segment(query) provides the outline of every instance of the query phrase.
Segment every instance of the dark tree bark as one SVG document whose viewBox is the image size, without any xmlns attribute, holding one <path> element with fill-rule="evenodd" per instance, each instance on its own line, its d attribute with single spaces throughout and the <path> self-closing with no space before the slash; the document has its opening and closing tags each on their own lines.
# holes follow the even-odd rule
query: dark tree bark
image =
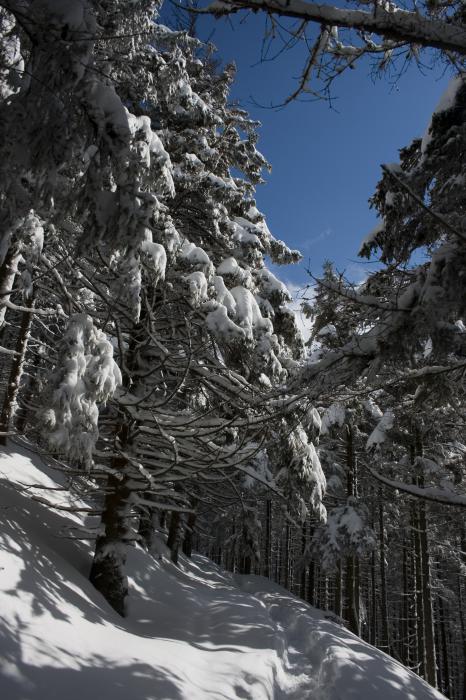
<svg viewBox="0 0 466 700">
<path fill-rule="evenodd" d="M 444 695 L 450 697 L 451 692 L 450 683 L 449 652 L 448 654 L 447 634 L 445 608 L 442 596 L 441 595 L 437 597 L 438 604 L 440 635 L 440 640 L 441 642 L 440 647 L 442 651 L 442 659 L 441 670 L 442 682 L 440 687 Z"/>
<path fill-rule="evenodd" d="M 424 643 L 424 678 L 435 688 L 437 680 L 435 638 L 431 584 L 430 555 L 427 528 L 427 503 L 422 500 L 417 504 L 418 541 L 418 546 L 420 561 L 420 578 L 422 602 Z M 422 457 L 423 451 L 422 438 L 417 427 L 414 432 L 414 453 L 416 457 Z M 424 487 L 424 475 L 419 467 L 415 476 L 417 486 Z"/>
<path fill-rule="evenodd" d="M 388 615 L 387 592 L 386 569 L 386 552 L 385 531 L 383 497 L 381 490 L 379 493 L 379 528 L 380 550 L 380 569 L 381 591 L 380 601 L 381 623 L 381 639 L 378 647 L 391 654 L 391 647 L 389 638 Z"/>
<path fill-rule="evenodd" d="M 95 554 L 90 573 L 90 580 L 95 587 L 106 599 L 109 603 L 120 615 L 124 616 L 128 585 L 124 569 L 126 561 L 126 547 L 125 540 L 127 536 L 128 500 L 130 491 L 126 485 L 126 480 L 120 480 L 114 476 L 110 476 L 108 480 L 102 522 L 105 529 L 104 534 L 97 539 Z"/>
<path fill-rule="evenodd" d="M 308 582 L 307 601 L 310 605 L 315 606 L 316 604 L 316 570 L 315 562 L 311 561 L 308 568 Z"/>
<path fill-rule="evenodd" d="M 301 572 L 300 581 L 300 597 L 304 600 L 306 596 L 306 568 L 303 561 Z M 303 558 L 306 550 L 307 539 L 306 534 L 307 527 L 305 522 L 302 526 L 301 541 L 301 554 Z"/>
<path fill-rule="evenodd" d="M 179 511 L 173 511 L 171 514 L 167 542 L 167 546 L 170 550 L 171 554 L 171 559 L 174 564 L 178 564 L 178 560 L 179 548 L 181 540 L 181 527 L 182 529 L 181 517 Z"/>
<path fill-rule="evenodd" d="M 266 522 L 265 533 L 264 556 L 264 576 L 270 579 L 271 575 L 271 569 L 272 547 L 272 503 L 271 499 L 266 499 Z"/>
<path fill-rule="evenodd" d="M 182 547 L 182 551 L 188 558 L 192 558 L 193 542 L 194 530 L 196 519 L 196 513 L 194 512 L 188 514 L 186 525 Z"/>
<path fill-rule="evenodd" d="M 21 322 L 15 348 L 16 353 L 12 363 L 0 419 L 0 445 L 6 445 L 7 440 L 7 436 L 1 434 L 9 432 L 15 410 L 17 396 L 19 391 L 24 364 L 32 318 L 31 313 L 23 312 Z M 32 297 L 26 301 L 28 307 L 32 307 L 33 301 Z"/>
<path fill-rule="evenodd" d="M 285 552 L 284 550 L 284 587 L 289 591 L 290 577 L 289 579 L 290 569 L 290 526 L 288 522 L 286 525 Z"/>
<path fill-rule="evenodd" d="M 341 560 L 339 560 L 337 564 L 337 570 L 335 576 L 335 601 L 334 610 L 335 614 L 341 618 L 343 615 L 343 607 L 342 584 L 342 569 Z"/>
</svg>

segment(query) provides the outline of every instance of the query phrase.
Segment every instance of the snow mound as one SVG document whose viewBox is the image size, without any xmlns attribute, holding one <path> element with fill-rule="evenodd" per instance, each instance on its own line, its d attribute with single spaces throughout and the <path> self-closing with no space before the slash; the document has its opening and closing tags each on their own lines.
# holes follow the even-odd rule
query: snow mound
<svg viewBox="0 0 466 700">
<path fill-rule="evenodd" d="M 54 499 L 73 508 L 84 505 L 59 487 L 61 481 L 24 447 L 13 447 L 0 454 L 0 696 L 9 700 L 127 700 L 335 700 L 356 698 L 360 700 L 440 700 L 442 696 L 403 667 L 278 586 L 261 577 L 236 576 L 221 570 L 206 558 L 196 555 L 191 562 L 183 558 L 179 569 L 164 559 L 162 545 L 152 556 L 136 546 L 129 550 L 130 599 L 129 614 L 124 620 L 113 611 L 87 580 L 93 548 L 83 541 L 66 538 L 82 522 L 81 515 L 50 510 L 34 498 Z"/>
</svg>

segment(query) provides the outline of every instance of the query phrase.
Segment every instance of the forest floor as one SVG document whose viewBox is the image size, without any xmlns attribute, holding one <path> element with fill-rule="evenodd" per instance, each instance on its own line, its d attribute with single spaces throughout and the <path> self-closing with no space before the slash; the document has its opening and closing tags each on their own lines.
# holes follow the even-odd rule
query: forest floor
<svg viewBox="0 0 466 700">
<path fill-rule="evenodd" d="M 83 524 L 81 515 L 52 510 L 34 498 L 80 506 L 79 498 L 57 488 L 62 480 L 25 448 L 15 446 L 0 452 L 0 697 L 4 700 L 337 700 L 438 700 L 444 697 L 385 654 L 367 644 L 318 611 L 263 577 L 234 575 L 224 571 L 204 557 L 195 554 L 192 561 L 182 558 L 179 569 L 168 561 L 162 544 L 152 556 L 137 546 L 128 547 L 127 569 L 130 579 L 129 615 L 124 619 L 117 615 L 88 581 L 93 546 L 72 537 Z"/>
</svg>

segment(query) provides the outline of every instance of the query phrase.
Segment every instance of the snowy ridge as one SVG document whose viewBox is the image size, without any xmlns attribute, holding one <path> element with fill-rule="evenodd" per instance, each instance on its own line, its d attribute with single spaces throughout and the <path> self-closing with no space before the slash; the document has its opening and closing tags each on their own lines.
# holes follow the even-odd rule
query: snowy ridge
<svg viewBox="0 0 466 700">
<path fill-rule="evenodd" d="M 53 511 L 32 499 L 36 496 L 78 507 L 84 504 L 64 491 L 44 491 L 44 487 L 57 488 L 57 479 L 23 448 L 14 447 L 0 454 L 0 694 L 9 700 L 82 700 L 209 700 L 335 700 L 355 698 L 359 700 L 440 700 L 442 696 L 392 659 L 362 641 L 321 613 L 261 576 L 237 576 L 223 571 L 204 557 L 196 555 L 191 562 L 183 558 L 180 569 L 165 561 L 163 544 L 151 555 L 136 546 L 129 548 L 130 601 L 128 618 L 122 619 L 107 604 L 87 580 L 93 548 L 83 541 L 63 538 L 82 523 L 80 515 Z"/>
</svg>

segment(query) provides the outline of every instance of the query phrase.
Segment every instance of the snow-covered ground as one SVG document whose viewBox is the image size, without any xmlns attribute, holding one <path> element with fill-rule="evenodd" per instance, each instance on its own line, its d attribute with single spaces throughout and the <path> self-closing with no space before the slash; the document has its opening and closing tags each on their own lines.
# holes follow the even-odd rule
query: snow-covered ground
<svg viewBox="0 0 466 700">
<path fill-rule="evenodd" d="M 30 497 L 34 494 L 64 500 L 68 498 L 63 492 L 32 489 L 20 492 L 13 484 L 57 486 L 54 476 L 23 448 L 15 447 L 0 453 L 0 697 L 4 700 L 352 700 L 431 700 L 443 697 L 386 655 L 376 650 L 278 586 L 261 577 L 231 575 L 200 555 L 191 562 L 183 559 L 180 568 L 131 546 L 127 566 L 132 581 L 128 618 L 120 618 L 87 581 L 93 548 L 86 543 L 64 537 L 80 520 L 76 514 L 52 511 Z"/>
</svg>

